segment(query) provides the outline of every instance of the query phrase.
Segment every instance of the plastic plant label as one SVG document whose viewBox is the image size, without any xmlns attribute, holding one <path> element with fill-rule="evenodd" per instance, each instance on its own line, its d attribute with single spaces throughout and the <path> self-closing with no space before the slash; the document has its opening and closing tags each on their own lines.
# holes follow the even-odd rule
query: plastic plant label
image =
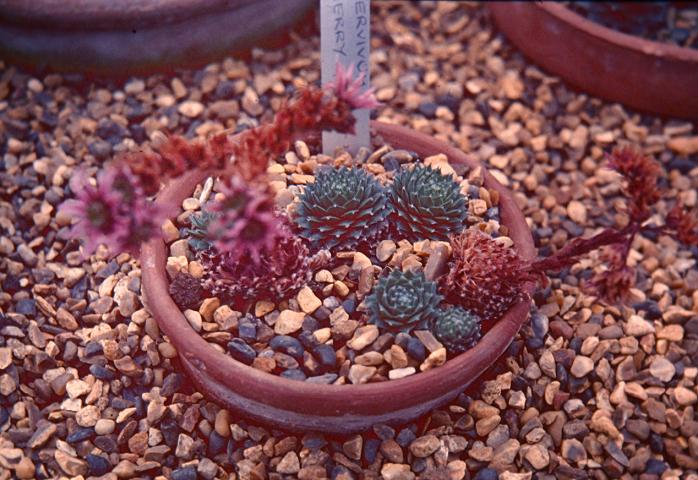
<svg viewBox="0 0 698 480">
<path fill-rule="evenodd" d="M 355 74 L 364 73 L 363 86 L 367 89 L 370 85 L 369 53 L 370 49 L 370 0 L 320 0 L 321 12 L 321 82 L 325 84 L 334 80 L 336 61 L 340 62 L 346 67 L 354 65 Z M 355 135 L 340 134 L 335 132 L 323 132 L 322 141 L 324 154 L 333 155 L 337 147 L 344 147 L 354 154 L 360 146 L 370 146 L 370 134 L 369 129 L 370 111 L 366 109 L 360 109 L 353 111 L 356 118 Z"/>
</svg>

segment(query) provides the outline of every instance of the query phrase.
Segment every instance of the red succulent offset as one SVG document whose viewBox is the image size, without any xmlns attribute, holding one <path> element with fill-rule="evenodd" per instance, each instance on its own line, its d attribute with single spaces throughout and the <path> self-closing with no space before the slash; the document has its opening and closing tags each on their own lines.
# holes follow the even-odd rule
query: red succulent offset
<svg viewBox="0 0 698 480">
<path fill-rule="evenodd" d="M 361 72 L 355 79 L 354 74 L 354 63 L 347 68 L 339 61 L 336 62 L 335 78 L 333 82 L 328 83 L 325 87 L 334 91 L 338 98 L 347 102 L 353 109 L 371 109 L 380 106 L 374 95 L 374 88 L 370 88 L 364 89 L 363 84 L 365 76 L 365 72 Z"/>
<path fill-rule="evenodd" d="M 629 201 L 629 213 L 632 219 L 639 221 L 644 221 L 649 217 L 650 213 L 649 207 L 655 204 L 661 197 L 661 191 L 658 186 L 658 180 L 662 170 L 660 164 L 650 157 L 643 154 L 637 147 L 629 146 L 615 147 L 609 156 L 609 167 L 620 173 L 627 182 L 624 192 Z"/>
</svg>

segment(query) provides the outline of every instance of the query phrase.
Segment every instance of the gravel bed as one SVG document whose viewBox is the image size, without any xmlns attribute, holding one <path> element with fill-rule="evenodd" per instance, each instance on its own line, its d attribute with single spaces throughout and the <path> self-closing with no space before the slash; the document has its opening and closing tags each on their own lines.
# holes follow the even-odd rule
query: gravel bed
<svg viewBox="0 0 698 480">
<path fill-rule="evenodd" d="M 532 319 L 480 386 L 408 426 L 377 425 L 365 434 L 339 438 L 320 434 L 295 435 L 250 424 L 202 397 L 182 373 L 175 352 L 141 303 L 139 264 L 126 253 L 110 260 L 104 251 L 83 260 L 76 243 L 64 240 L 69 219 L 54 214 L 77 163 L 98 166 L 118 152 L 134 148 L 162 129 L 193 136 L 251 125 L 269 117 L 297 80 L 318 81 L 319 38 L 303 36 L 278 51 L 254 51 L 248 63 L 229 59 L 196 71 L 132 79 L 121 85 L 94 83 L 75 75 L 33 76 L 0 62 L 0 478 L 42 478 L 73 477 L 193 479 L 197 478 L 414 479 L 696 478 L 698 467 L 698 423 L 695 419 L 698 342 L 698 251 L 683 249 L 669 239 L 636 239 L 630 256 L 640 275 L 629 306 L 607 306 L 584 294 L 579 285 L 599 265 L 595 258 L 579 262 L 538 293 Z M 617 143 L 633 141 L 664 164 L 670 193 L 695 207 L 698 188 L 698 137 L 691 123 L 642 115 L 575 92 L 529 63 L 494 30 L 482 6 L 472 3 L 374 2 L 372 72 L 379 100 L 386 104 L 376 116 L 436 136 L 480 158 L 513 191 L 534 232 L 536 243 L 543 253 L 553 251 L 573 236 L 594 234 L 600 227 L 628 221 L 618 210 L 618 176 L 603 168 L 604 153 Z"/>
</svg>

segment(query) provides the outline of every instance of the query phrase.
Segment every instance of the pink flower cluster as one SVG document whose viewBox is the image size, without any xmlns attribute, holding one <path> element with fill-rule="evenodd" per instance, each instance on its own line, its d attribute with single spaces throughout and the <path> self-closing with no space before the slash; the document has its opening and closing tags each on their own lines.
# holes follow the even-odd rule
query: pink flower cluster
<svg viewBox="0 0 698 480">
<path fill-rule="evenodd" d="M 73 224 L 70 234 L 74 238 L 83 240 L 86 255 L 94 252 L 100 244 L 105 244 L 111 253 L 115 254 L 123 251 L 136 252 L 140 243 L 160 234 L 160 227 L 165 217 L 165 213 L 153 203 L 148 201 L 137 179 L 125 165 L 107 167 L 98 173 L 96 186 L 91 184 L 85 169 L 78 169 L 71 178 L 69 184 L 75 198 L 67 200 L 60 206 L 61 213 L 72 216 Z"/>
<path fill-rule="evenodd" d="M 287 235 L 286 230 L 281 228 L 282 224 L 281 218 L 274 212 L 274 204 L 273 199 L 267 190 L 259 186 L 248 184 L 239 177 L 231 177 L 228 185 L 224 187 L 222 200 L 216 201 L 209 210 L 218 214 L 209 226 L 207 233 L 213 241 L 214 246 L 218 252 L 227 254 L 232 262 L 242 261 L 250 258 L 255 265 L 259 265 L 263 254 L 272 251 L 283 236 Z"/>
</svg>

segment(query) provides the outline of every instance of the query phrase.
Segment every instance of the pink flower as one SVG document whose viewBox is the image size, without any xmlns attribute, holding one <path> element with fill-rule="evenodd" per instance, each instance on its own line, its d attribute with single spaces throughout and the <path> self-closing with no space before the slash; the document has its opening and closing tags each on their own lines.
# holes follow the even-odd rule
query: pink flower
<svg viewBox="0 0 698 480">
<path fill-rule="evenodd" d="M 77 198 L 66 200 L 59 209 L 73 217 L 74 224 L 69 234 L 74 238 L 85 240 L 85 254 L 93 253 L 99 244 L 105 244 L 111 253 L 115 254 L 126 251 L 133 253 L 137 252 L 139 244 L 161 234 L 160 227 L 167 213 L 147 199 L 137 179 L 125 165 L 107 167 L 98 173 L 96 187 L 91 185 L 84 169 L 78 170 L 70 180 L 70 187 Z"/>
<path fill-rule="evenodd" d="M 218 252 L 229 254 L 233 262 L 248 257 L 257 265 L 261 262 L 263 255 L 275 248 L 278 241 L 284 234 L 280 217 L 274 213 L 274 206 L 273 201 L 266 190 L 246 184 L 241 179 L 234 177 L 223 192 L 224 198 L 212 205 L 211 211 L 220 213 L 210 225 L 208 231 L 213 238 L 213 243 Z"/>
<path fill-rule="evenodd" d="M 117 171 L 112 168 L 100 171 L 97 177 L 97 186 L 90 185 L 85 168 L 77 170 L 70 180 L 69 185 L 76 198 L 67 200 L 60 206 L 60 211 L 73 217 L 74 224 L 70 232 L 71 237 L 84 240 L 86 253 L 93 253 L 99 244 L 106 244 L 111 251 L 120 251 L 122 244 L 122 239 L 128 232 L 128 220 L 120 214 L 122 196 L 114 187 Z"/>
<path fill-rule="evenodd" d="M 365 74 L 362 72 L 354 79 L 354 65 L 345 68 L 341 62 L 337 61 L 334 81 L 327 84 L 326 88 L 332 89 L 337 97 L 345 101 L 354 109 L 370 109 L 375 108 L 381 105 L 376 99 L 374 95 L 374 88 L 369 88 L 362 92 L 362 85 Z"/>
</svg>

